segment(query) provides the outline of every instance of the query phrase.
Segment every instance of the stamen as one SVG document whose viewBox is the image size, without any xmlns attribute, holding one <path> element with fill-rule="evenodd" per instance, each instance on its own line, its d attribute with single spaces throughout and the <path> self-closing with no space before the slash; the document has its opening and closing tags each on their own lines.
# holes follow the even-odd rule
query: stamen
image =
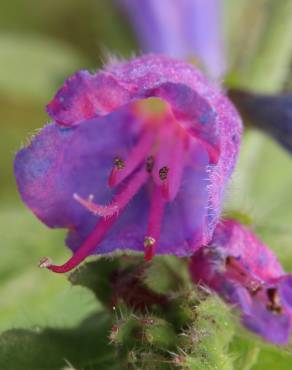
<svg viewBox="0 0 292 370">
<path fill-rule="evenodd" d="M 227 272 L 236 276 L 240 276 L 241 278 L 245 278 L 249 275 L 248 274 L 246 270 L 242 265 L 235 257 L 231 256 L 227 256 L 225 261 Z"/>
<path fill-rule="evenodd" d="M 181 129 L 178 133 L 173 150 L 173 153 L 171 167 L 171 171 L 168 176 L 168 192 L 165 193 L 168 201 L 173 201 L 176 196 L 180 188 L 184 167 L 185 144 L 186 140 L 185 134 Z"/>
<path fill-rule="evenodd" d="M 136 145 L 129 154 L 124 164 L 123 168 L 119 169 L 115 166 L 110 175 L 109 180 L 109 186 L 112 187 L 116 186 L 135 170 L 145 159 L 150 151 L 154 141 L 155 133 L 153 130 L 148 130 L 141 134 L 141 138 Z"/>
<path fill-rule="evenodd" d="M 121 158 L 117 157 L 114 158 L 114 163 L 115 167 L 119 170 L 121 170 L 125 167 L 125 163 Z"/>
<path fill-rule="evenodd" d="M 180 187 L 184 165 L 184 156 L 187 149 L 186 145 L 186 137 L 184 131 L 179 127 L 174 126 L 171 130 L 167 126 L 167 132 L 162 132 L 161 134 L 163 138 L 158 151 L 156 161 L 154 167 L 154 177 L 156 181 L 156 184 L 161 186 L 163 190 L 163 194 L 167 201 L 171 201 L 175 198 Z"/>
<path fill-rule="evenodd" d="M 168 171 L 169 173 L 169 168 L 166 166 L 162 167 L 159 171 L 159 176 L 161 180 L 161 181 L 165 181 L 167 179 Z"/>
<path fill-rule="evenodd" d="M 162 192 L 166 199 L 170 198 L 169 197 L 169 186 L 168 175 L 169 169 L 166 165 L 159 170 L 159 177 L 162 182 Z"/>
<path fill-rule="evenodd" d="M 117 157 L 115 157 L 113 161 L 114 167 L 111 172 L 108 182 L 109 182 L 109 186 L 112 187 L 114 186 L 115 179 L 118 173 L 125 168 L 125 163 L 121 158 Z"/>
<path fill-rule="evenodd" d="M 231 256 L 227 256 L 225 261 L 226 265 L 226 275 L 230 278 L 242 283 L 245 287 L 250 293 L 252 295 L 256 295 L 262 288 L 262 282 L 252 276 L 249 271 L 246 270 L 246 269 L 235 257 Z"/>
<path fill-rule="evenodd" d="M 153 169 L 154 163 L 154 158 L 151 154 L 151 156 L 147 157 L 146 162 L 146 169 L 148 173 L 151 173 Z"/>
<path fill-rule="evenodd" d="M 268 288 L 267 291 L 267 296 L 269 300 L 269 301 L 266 308 L 273 312 L 278 314 L 282 313 L 282 308 L 280 300 L 280 297 L 277 288 Z"/>
<path fill-rule="evenodd" d="M 38 266 L 41 268 L 47 268 L 52 265 L 52 262 L 50 258 L 48 257 L 43 257 L 39 262 Z"/>
<path fill-rule="evenodd" d="M 144 239 L 144 246 L 145 248 L 152 247 L 153 247 L 156 241 L 153 237 L 147 236 Z"/>
<path fill-rule="evenodd" d="M 69 271 L 78 266 L 97 246 L 101 241 L 107 232 L 117 219 L 117 214 L 109 218 L 105 218 L 98 222 L 94 229 L 85 241 L 81 246 L 75 253 L 67 262 L 60 266 L 51 264 L 46 267 L 50 270 L 57 273 L 64 273 Z"/>
<path fill-rule="evenodd" d="M 165 198 L 162 195 L 162 190 L 160 186 L 155 186 L 152 197 L 151 202 L 150 209 L 149 218 L 146 236 L 144 240 L 145 253 L 144 257 L 146 261 L 151 261 L 155 253 L 155 249 L 157 248 L 157 244 L 160 236 L 162 219 L 163 218 L 164 210 L 166 202 Z"/>
<path fill-rule="evenodd" d="M 51 264 L 47 266 L 43 266 L 54 272 L 61 273 L 67 272 L 71 270 L 77 266 L 95 249 L 118 218 L 118 213 L 116 213 L 111 216 L 100 220 L 84 242 L 70 259 L 64 264 L 60 266 L 55 265 Z M 120 212 L 135 195 L 145 183 L 149 175 L 143 167 L 131 177 L 126 187 L 120 193 L 115 196 L 115 202 L 118 206 Z"/>
</svg>

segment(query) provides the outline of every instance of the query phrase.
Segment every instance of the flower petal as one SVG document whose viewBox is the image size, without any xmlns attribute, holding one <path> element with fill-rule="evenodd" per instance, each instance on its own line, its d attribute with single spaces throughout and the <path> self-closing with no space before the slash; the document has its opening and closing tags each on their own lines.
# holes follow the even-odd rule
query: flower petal
<svg viewBox="0 0 292 370">
<path fill-rule="evenodd" d="M 203 244 L 209 243 L 220 214 L 223 193 L 236 161 L 241 135 L 241 121 L 233 107 L 217 88 L 213 86 L 191 65 L 164 57 L 148 55 L 125 63 L 108 66 L 105 71 L 92 75 L 85 72 L 78 73 L 67 81 L 49 105 L 48 110 L 56 122 L 45 127 L 27 148 L 22 149 L 16 156 L 15 171 L 18 187 L 24 201 L 42 221 L 51 227 L 64 227 L 71 230 L 68 240 L 71 249 L 76 250 L 94 228 L 99 219 L 76 200 L 93 196 L 96 203 L 103 206 L 111 203 L 116 193 L 108 185 L 108 178 L 112 171 L 114 158 L 127 159 L 142 140 L 146 125 L 155 136 L 158 130 L 156 120 L 147 126 L 144 115 L 136 109 L 136 103 L 152 97 L 163 99 L 175 124 L 179 123 L 178 131 L 190 141 L 189 158 L 182 162 L 183 170 L 178 177 L 181 181 L 181 186 L 175 183 L 172 200 L 165 208 L 165 215 L 161 221 L 161 238 L 157 253 L 172 253 L 182 256 L 191 254 Z M 151 180 L 125 207 L 95 251 L 92 244 L 89 252 L 106 253 L 119 249 L 142 250 L 149 210 L 151 187 Z M 121 182 L 110 181 L 111 185 L 116 183 L 117 193 L 130 182 L 141 162 L 131 161 L 133 168 Z"/>
<path fill-rule="evenodd" d="M 281 298 L 289 308 L 289 311 L 290 309 L 292 314 L 292 276 L 290 275 L 286 275 L 282 277 L 279 280 L 278 287 L 279 285 L 279 294 Z"/>
<path fill-rule="evenodd" d="M 123 105 L 129 101 L 129 95 L 126 89 L 121 86 L 113 77 L 105 73 L 100 73 L 96 75 L 92 75 L 86 71 L 79 71 L 65 82 L 64 86 L 59 90 L 54 98 L 47 106 L 47 112 L 56 123 L 67 126 L 76 125 L 83 121 L 96 117 L 104 115 Z"/>
<path fill-rule="evenodd" d="M 242 320 L 243 323 L 248 329 L 261 336 L 267 340 L 275 344 L 282 345 L 288 344 L 290 332 L 291 332 L 291 318 L 287 315 L 278 315 L 274 313 L 270 312 L 261 304 L 255 301 L 250 309 L 251 314 L 244 314 Z"/>
<path fill-rule="evenodd" d="M 54 116 L 57 121 L 68 124 L 63 118 L 67 115 L 66 106 L 72 107 L 71 118 L 79 115 L 78 103 L 72 104 L 70 103 L 91 99 L 91 105 L 96 107 L 96 111 L 100 110 L 100 104 L 103 105 L 103 100 L 99 101 L 103 94 L 86 94 L 95 90 L 101 74 L 98 91 L 106 91 L 105 96 L 115 96 L 115 101 L 122 105 L 137 99 L 156 97 L 168 102 L 179 123 L 204 143 L 212 162 L 217 165 L 209 167 L 209 175 L 210 181 L 209 185 L 208 222 L 210 226 L 209 239 L 211 237 L 220 213 L 222 200 L 226 183 L 233 170 L 238 152 L 242 128 L 240 119 L 234 108 L 218 89 L 208 83 L 202 74 L 192 66 L 183 62 L 160 56 L 147 55 L 125 63 L 120 63 L 107 66 L 106 71 L 95 75 L 86 74 L 86 89 L 82 83 L 79 89 L 79 78 L 72 78 L 68 80 L 60 91 L 70 91 L 69 97 L 61 93 L 64 98 L 63 104 L 58 106 Z M 59 93 L 49 106 L 53 106 L 58 99 Z M 76 105 L 77 113 L 73 112 Z M 108 78 L 103 77 L 105 72 Z M 111 81 L 108 85 L 107 79 Z"/>
<path fill-rule="evenodd" d="M 68 244 L 74 251 L 78 248 L 99 220 L 73 198 L 75 193 L 84 198 L 92 195 L 97 203 L 108 205 L 114 196 L 114 191 L 108 187 L 108 178 L 113 165 L 114 156 L 125 158 L 137 142 L 141 128 L 139 121 L 132 116 L 130 105 L 106 116 L 87 121 L 76 127 L 66 128 L 55 124 L 47 125 L 32 141 L 29 147 L 22 149 L 17 155 L 15 163 L 15 172 L 19 190 L 24 201 L 44 223 L 51 227 L 64 227 L 70 230 Z M 208 237 L 208 228 L 206 222 L 208 198 L 206 169 L 209 161 L 208 154 L 201 143 L 194 143 L 182 176 L 182 183 L 175 200 L 167 205 L 162 227 L 160 241 L 157 253 L 173 253 L 180 256 L 191 255 Z M 147 226 L 150 198 L 150 189 L 146 185 L 142 191 L 133 198 L 109 232 L 93 253 L 103 254 L 119 249 L 143 251 L 143 242 Z M 102 131 L 102 140 L 99 139 Z"/>
<path fill-rule="evenodd" d="M 113 165 L 113 161 L 116 156 L 126 157 L 131 148 L 137 141 L 139 134 L 139 121 L 132 116 L 129 110 L 124 108 L 101 118 L 90 120 L 77 127 L 67 128 L 54 124 L 47 125 L 32 141 L 28 147 L 23 149 L 17 154 L 15 162 L 15 174 L 19 190 L 23 200 L 41 220 L 51 227 L 65 227 L 70 229 L 78 226 L 83 217 L 87 218 L 89 212 L 72 198 L 74 193 L 86 198 L 91 194 L 98 203 L 106 204 L 110 202 L 113 192 L 108 185 L 108 178 Z"/>
</svg>

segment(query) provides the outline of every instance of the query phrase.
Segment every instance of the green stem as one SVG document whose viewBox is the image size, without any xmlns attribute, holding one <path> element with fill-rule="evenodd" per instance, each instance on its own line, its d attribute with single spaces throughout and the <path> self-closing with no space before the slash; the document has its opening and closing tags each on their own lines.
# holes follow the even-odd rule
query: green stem
<svg viewBox="0 0 292 370">
<path fill-rule="evenodd" d="M 255 347 L 250 348 L 246 355 L 244 362 L 243 362 L 241 370 L 250 370 L 257 362 L 258 356 L 260 351 L 259 347 L 253 346 Z"/>
</svg>

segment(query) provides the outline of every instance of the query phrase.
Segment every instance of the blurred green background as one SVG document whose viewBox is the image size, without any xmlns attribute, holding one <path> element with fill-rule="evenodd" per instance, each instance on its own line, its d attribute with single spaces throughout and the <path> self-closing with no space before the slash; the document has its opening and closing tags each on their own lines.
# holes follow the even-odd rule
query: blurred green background
<svg viewBox="0 0 292 370">
<path fill-rule="evenodd" d="M 64 246 L 64 233 L 60 231 L 51 231 L 41 224 L 23 205 L 17 192 L 13 174 L 13 159 L 16 152 L 48 120 L 45 110 L 45 106 L 66 78 L 80 68 L 95 69 L 101 66 L 109 53 L 128 56 L 136 44 L 127 24 L 111 1 L 75 0 L 50 0 L 49 2 L 13 0 L 1 2 L 0 7 L 0 184 L 0 235 L 1 245 L 0 272 L 0 330 L 17 327 L 27 328 L 37 325 L 71 327 L 75 326 L 90 313 L 96 310 L 96 303 L 91 292 L 84 289 L 72 288 L 65 276 L 56 276 L 37 268 L 38 260 L 44 255 L 50 255 L 61 262 L 69 253 Z"/>
<path fill-rule="evenodd" d="M 101 66 L 110 54 L 126 57 L 139 50 L 129 25 L 112 0 L 51 0 L 47 2 L 35 0 L 1 1 L 0 8 L 0 246 L 1 250 L 0 267 L 0 332 L 12 328 L 36 328 L 42 326 L 51 326 L 55 328 L 74 328 L 90 314 L 98 311 L 98 306 L 92 292 L 84 288 L 69 285 L 65 276 L 58 276 L 37 268 L 38 258 L 49 254 L 56 262 L 65 260 L 69 253 L 64 246 L 62 231 L 51 231 L 41 224 L 22 203 L 17 192 L 13 176 L 13 158 L 15 153 L 48 119 L 45 110 L 45 106 L 66 77 L 79 69 L 95 69 Z M 233 86 L 242 86 L 257 90 L 275 92 L 289 88 L 292 82 L 290 72 L 292 29 L 292 4 L 290 0 L 225 0 L 225 29 L 230 71 L 226 83 Z M 257 132 L 248 132 L 245 136 L 239 165 L 227 195 L 225 211 L 247 214 L 252 218 L 254 226 L 262 237 L 276 250 L 281 261 L 288 271 L 292 272 L 292 158 L 270 139 Z M 261 354 L 261 362 L 253 369 L 292 369 L 292 359 L 286 352 L 277 352 L 270 350 Z"/>
</svg>

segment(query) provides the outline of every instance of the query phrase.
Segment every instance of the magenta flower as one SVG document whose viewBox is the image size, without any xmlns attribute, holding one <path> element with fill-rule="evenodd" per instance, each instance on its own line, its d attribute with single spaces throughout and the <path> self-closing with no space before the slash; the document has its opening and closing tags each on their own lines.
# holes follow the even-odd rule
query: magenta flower
<svg viewBox="0 0 292 370">
<path fill-rule="evenodd" d="M 135 30 L 143 51 L 150 52 L 160 53 L 177 58 L 186 59 L 195 57 L 201 61 L 210 77 L 216 79 L 221 77 L 225 70 L 225 52 L 223 42 L 223 27 L 222 18 L 223 4 L 222 0 L 142 0 L 116 0 L 122 5 L 122 9 L 126 12 Z"/>
<path fill-rule="evenodd" d="M 217 226 L 212 240 L 208 247 L 203 248 L 196 252 L 192 258 L 190 269 L 191 274 L 194 281 L 208 286 L 217 292 L 228 302 L 236 305 L 242 312 L 242 322 L 249 329 L 267 340 L 276 344 L 287 344 L 292 327 L 292 275 L 286 275 L 276 257 L 249 229 L 235 221 L 225 220 Z"/>
<path fill-rule="evenodd" d="M 238 152 L 241 132 L 241 121 L 233 106 L 219 90 L 211 86 L 198 70 L 188 64 L 165 57 L 149 55 L 127 62 L 109 66 L 104 70 L 92 75 L 85 71 L 79 72 L 67 80 L 46 109 L 54 122 L 45 126 L 27 148 L 20 150 L 15 159 L 15 174 L 19 190 L 23 200 L 48 227 L 69 229 L 67 243 L 75 254 L 62 266 L 51 265 L 47 259 L 41 264 L 56 272 L 65 272 L 75 267 L 90 254 L 105 254 L 119 250 L 145 251 L 145 259 L 150 260 L 155 253 L 188 256 L 210 240 L 220 214 L 222 196 L 228 179 L 232 172 Z"/>
</svg>

